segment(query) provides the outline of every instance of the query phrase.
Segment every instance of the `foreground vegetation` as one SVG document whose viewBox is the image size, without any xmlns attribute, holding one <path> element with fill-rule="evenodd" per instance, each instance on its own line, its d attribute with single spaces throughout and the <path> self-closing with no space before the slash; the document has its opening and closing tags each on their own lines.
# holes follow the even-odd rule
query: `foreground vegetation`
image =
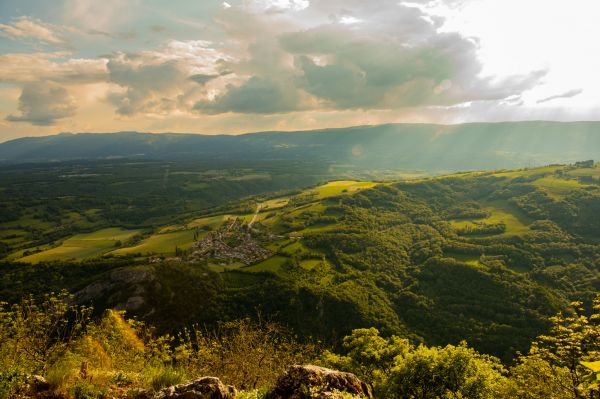
<svg viewBox="0 0 600 399">
<path fill-rule="evenodd" d="M 528 353 L 517 357 L 509 368 L 493 357 L 480 354 L 463 342 L 456 346 L 428 347 L 397 336 L 383 337 L 375 328 L 355 330 L 344 339 L 340 355 L 313 343 L 299 343 L 288 331 L 273 323 L 255 323 L 245 320 L 223 323 L 218 330 L 210 331 L 195 328 L 183 330 L 176 335 L 157 336 L 150 326 L 132 319 L 127 320 L 122 312 L 107 310 L 100 319 L 91 319 L 91 309 L 70 304 L 73 297 L 63 294 L 47 296 L 41 303 L 29 297 L 12 306 L 3 305 L 0 312 L 0 398 L 12 398 L 31 374 L 43 374 L 57 396 L 81 399 L 113 397 L 136 398 L 195 377 L 213 375 L 243 391 L 240 397 L 262 397 L 288 365 L 311 362 L 352 372 L 371 385 L 376 398 L 462 398 L 466 399 L 503 398 L 591 398 L 600 393 L 597 382 L 600 371 L 600 296 L 595 300 L 593 313 L 587 316 L 577 303 L 573 304 L 575 312 L 553 316 L 550 334 L 536 338 Z"/>
</svg>

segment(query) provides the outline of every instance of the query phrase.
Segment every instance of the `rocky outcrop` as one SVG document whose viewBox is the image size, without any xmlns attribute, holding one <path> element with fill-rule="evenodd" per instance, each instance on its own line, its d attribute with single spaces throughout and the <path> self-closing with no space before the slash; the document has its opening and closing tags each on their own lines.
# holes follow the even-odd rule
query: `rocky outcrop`
<svg viewBox="0 0 600 399">
<path fill-rule="evenodd" d="M 100 281 L 92 283 L 74 294 L 74 302 L 77 304 L 93 304 L 101 298 L 106 299 L 106 308 L 115 308 L 119 310 L 132 311 L 137 311 L 143 308 L 146 303 L 147 285 L 155 281 L 156 273 L 154 268 L 150 266 L 137 266 L 135 267 L 123 268 L 112 271 L 109 276 Z"/>
<path fill-rule="evenodd" d="M 225 385 L 216 377 L 204 377 L 182 384 L 177 385 L 166 388 L 157 393 L 154 397 L 154 399 L 232 399 L 236 396 L 237 392 L 233 386 Z"/>
<path fill-rule="evenodd" d="M 353 374 L 311 365 L 295 365 L 288 368 L 286 372 L 280 376 L 274 388 L 267 396 L 268 399 L 302 399 L 306 398 L 325 399 L 359 398 L 372 399 L 372 394 L 369 386 L 358 378 Z"/>
</svg>

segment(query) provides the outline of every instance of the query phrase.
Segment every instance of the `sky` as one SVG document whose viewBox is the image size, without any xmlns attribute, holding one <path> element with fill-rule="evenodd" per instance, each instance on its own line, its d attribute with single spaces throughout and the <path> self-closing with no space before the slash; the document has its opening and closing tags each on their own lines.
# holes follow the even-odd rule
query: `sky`
<svg viewBox="0 0 600 399">
<path fill-rule="evenodd" d="M 600 120 L 600 5 L 597 0 L 434 0 L 227 0 L 0 0 L 0 141 L 27 136 L 38 136 L 67 132 L 102 132 L 129 131 L 228 134 L 268 130 L 297 130 L 385 123 L 453 123 L 531 120 Z"/>
</svg>

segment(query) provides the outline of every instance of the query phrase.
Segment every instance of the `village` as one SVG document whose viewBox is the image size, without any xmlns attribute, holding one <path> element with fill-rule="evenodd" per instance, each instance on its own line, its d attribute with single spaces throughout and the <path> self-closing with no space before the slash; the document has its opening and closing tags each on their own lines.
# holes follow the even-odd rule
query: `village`
<svg viewBox="0 0 600 399">
<path fill-rule="evenodd" d="M 233 219 L 225 226 L 215 231 L 209 233 L 204 237 L 195 243 L 188 256 L 188 260 L 197 262 L 210 260 L 212 259 L 228 263 L 239 262 L 249 265 L 256 263 L 268 258 L 273 254 L 270 251 L 262 247 L 257 239 L 253 235 L 254 230 L 251 225 L 244 225 L 240 219 Z"/>
</svg>

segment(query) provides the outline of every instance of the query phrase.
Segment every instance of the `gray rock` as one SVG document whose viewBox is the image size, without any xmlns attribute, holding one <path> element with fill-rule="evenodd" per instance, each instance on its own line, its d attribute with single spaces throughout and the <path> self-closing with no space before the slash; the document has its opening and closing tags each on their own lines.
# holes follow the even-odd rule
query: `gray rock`
<svg viewBox="0 0 600 399">
<path fill-rule="evenodd" d="M 353 374 L 311 365 L 295 365 L 288 368 L 284 374 L 279 377 L 273 390 L 268 393 L 267 398 L 272 399 L 303 399 L 307 398 L 324 399 L 340 399 L 349 397 L 356 398 L 372 399 L 372 395 L 370 387 L 359 379 Z"/>
<path fill-rule="evenodd" d="M 153 399 L 232 399 L 236 396 L 237 392 L 233 386 L 225 385 L 216 377 L 204 377 L 185 383 L 169 387 L 162 390 L 155 395 Z"/>
</svg>

